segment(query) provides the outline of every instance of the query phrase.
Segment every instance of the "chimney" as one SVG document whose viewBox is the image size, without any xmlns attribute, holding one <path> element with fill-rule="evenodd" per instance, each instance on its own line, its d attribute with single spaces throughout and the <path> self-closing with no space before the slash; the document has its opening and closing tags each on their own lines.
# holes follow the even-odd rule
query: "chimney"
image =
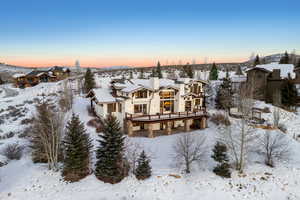
<svg viewBox="0 0 300 200">
<path fill-rule="evenodd" d="M 159 78 L 157 77 L 151 77 L 150 80 L 150 84 L 152 88 L 152 89 L 157 90 L 159 89 Z"/>
<path fill-rule="evenodd" d="M 280 74 L 281 70 L 280 72 L 280 69 L 274 69 L 272 73 L 272 79 L 281 79 Z"/>
</svg>

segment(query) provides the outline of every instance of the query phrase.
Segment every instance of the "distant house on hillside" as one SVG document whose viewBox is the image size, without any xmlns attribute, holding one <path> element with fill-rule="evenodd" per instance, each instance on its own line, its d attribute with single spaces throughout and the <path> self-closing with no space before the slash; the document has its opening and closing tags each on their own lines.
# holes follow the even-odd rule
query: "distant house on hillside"
<svg viewBox="0 0 300 200">
<path fill-rule="evenodd" d="M 48 71 L 51 75 L 55 76 L 57 80 L 62 80 L 70 76 L 70 70 L 71 69 L 64 67 L 55 66 L 51 68 Z"/>
<path fill-rule="evenodd" d="M 61 80 L 68 77 L 70 73 L 70 70 L 66 68 L 58 67 L 54 67 L 48 70 L 34 70 L 26 74 L 14 74 L 13 77 L 14 83 L 16 87 L 22 88 L 35 86 L 41 82 L 53 82 Z"/>
<path fill-rule="evenodd" d="M 232 89 L 235 93 L 238 93 L 241 88 L 241 86 L 245 81 L 246 83 L 247 78 L 242 71 L 241 66 L 237 66 L 235 74 L 232 77 L 231 75 Z"/>
<path fill-rule="evenodd" d="M 250 92 L 252 97 L 259 100 L 265 101 L 268 103 L 272 103 L 275 105 L 281 105 L 281 89 L 285 79 L 289 78 L 295 80 L 296 76 L 294 69 L 294 64 L 285 64 L 271 63 L 269 64 L 261 65 L 257 65 L 257 66 L 247 71 L 247 79 L 246 84 L 247 88 Z M 300 82 L 300 76 L 299 78 L 299 84 Z"/>
<path fill-rule="evenodd" d="M 157 77 L 152 77 L 149 79 L 113 79 L 109 88 L 104 88 L 94 89 L 89 92 L 88 96 L 91 100 L 91 106 L 96 114 L 99 118 L 104 118 L 108 115 L 112 115 L 116 116 L 122 127 L 126 131 L 129 136 L 148 133 L 148 137 L 152 137 L 163 132 L 166 134 L 171 134 L 171 130 L 183 130 L 188 131 L 192 128 L 206 128 L 206 122 L 207 116 L 205 102 L 204 85 L 208 83 L 203 81 L 186 78 L 177 79 L 176 81 L 169 79 L 160 79 Z"/>
</svg>

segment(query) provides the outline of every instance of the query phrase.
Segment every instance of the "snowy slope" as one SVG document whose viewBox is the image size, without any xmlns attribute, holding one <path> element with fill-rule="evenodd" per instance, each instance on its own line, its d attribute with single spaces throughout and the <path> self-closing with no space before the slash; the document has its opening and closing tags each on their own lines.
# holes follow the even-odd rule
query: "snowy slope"
<svg viewBox="0 0 300 200">
<path fill-rule="evenodd" d="M 44 164 L 33 164 L 30 157 L 30 149 L 26 148 L 23 158 L 18 161 L 10 161 L 8 165 L 0 168 L 0 199 L 11 200 L 50 200 L 54 199 L 61 200 L 154 200 L 178 200 L 187 199 L 192 200 L 196 199 L 207 200 L 215 199 L 226 200 L 240 200 L 244 199 L 267 200 L 280 200 L 285 199 L 300 200 L 300 143 L 293 139 L 293 133 L 300 129 L 300 117 L 296 114 L 282 111 L 282 121 L 288 128 L 288 133 L 293 152 L 290 162 L 281 162 L 274 168 L 265 167 L 261 160 L 252 159 L 245 171 L 245 175 L 239 175 L 234 171 L 232 179 L 223 179 L 215 175 L 212 171 L 214 162 L 208 153 L 205 161 L 199 166 L 193 166 L 192 175 L 184 175 L 181 170 L 174 166 L 172 145 L 180 134 L 151 138 L 127 138 L 133 142 L 140 144 L 152 158 L 153 177 L 144 181 L 138 181 L 132 176 L 125 178 L 121 183 L 113 185 L 104 183 L 96 179 L 93 174 L 76 183 L 67 183 L 63 181 L 59 172 L 50 172 Z M 19 94 L 14 97 L 0 98 L 0 108 L 5 110 L 10 106 L 23 105 L 25 100 L 32 101 L 36 98 L 42 98 L 41 94 L 57 94 L 61 87 L 58 83 L 44 83 L 32 88 L 20 89 L 15 89 Z M 17 135 L 8 139 L 0 140 L 0 151 L 6 143 L 18 142 L 21 144 L 28 145 L 27 139 L 17 137 L 26 126 L 19 124 L 21 120 L 31 116 L 34 111 L 34 103 L 21 106 L 27 109 L 25 116 L 15 121 L 10 118 L 0 125 L 0 136 L 10 131 L 15 131 Z M 81 120 L 86 124 L 91 118 L 86 110 L 90 102 L 82 97 L 76 97 L 72 111 L 80 115 Z M 207 148 L 211 149 L 216 139 L 217 130 L 214 124 L 209 123 L 209 128 L 192 132 L 187 134 L 205 135 Z M 97 134 L 94 128 L 85 126 L 93 140 L 94 148 L 98 147 Z M 106 87 L 111 78 L 96 77 L 96 80 L 101 80 L 101 84 L 97 81 L 100 86 Z M 257 106 L 274 108 L 272 106 L 258 101 Z M 271 122 L 273 114 L 269 113 L 262 116 Z M 175 178 L 168 175 L 177 174 L 182 178 Z M 48 97 L 55 101 L 57 97 L 52 95 Z M 4 110 L 0 116 L 8 112 Z M 258 131 L 263 134 L 263 130 Z"/>
</svg>

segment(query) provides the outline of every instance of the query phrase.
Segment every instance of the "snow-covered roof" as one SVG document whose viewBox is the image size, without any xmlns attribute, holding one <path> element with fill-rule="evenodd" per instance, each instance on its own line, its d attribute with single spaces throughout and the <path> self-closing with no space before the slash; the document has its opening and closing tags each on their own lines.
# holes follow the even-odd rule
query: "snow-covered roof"
<svg viewBox="0 0 300 200">
<path fill-rule="evenodd" d="M 283 78 L 288 78 L 288 74 L 292 75 L 291 76 L 291 78 L 295 78 L 294 67 L 294 65 L 292 64 L 280 64 L 276 62 L 273 63 L 261 65 L 258 65 L 253 69 L 257 68 L 264 69 L 272 72 L 275 69 L 280 69 L 280 77 Z"/>
<path fill-rule="evenodd" d="M 112 96 L 111 92 L 112 91 L 107 88 L 96 88 L 98 89 L 93 89 L 92 92 L 94 93 L 96 100 L 100 103 L 105 103 L 116 102 L 117 100 L 116 98 Z"/>
<path fill-rule="evenodd" d="M 11 77 L 15 78 L 18 78 L 26 76 L 26 75 L 22 73 L 17 73 L 19 74 L 15 74 Z"/>
</svg>

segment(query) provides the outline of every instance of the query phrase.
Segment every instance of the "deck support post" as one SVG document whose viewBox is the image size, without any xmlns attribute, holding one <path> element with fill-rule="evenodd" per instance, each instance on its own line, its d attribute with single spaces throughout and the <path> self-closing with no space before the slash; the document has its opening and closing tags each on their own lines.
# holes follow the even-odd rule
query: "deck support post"
<svg viewBox="0 0 300 200">
<path fill-rule="evenodd" d="M 153 128 L 153 124 L 149 124 L 148 127 L 148 137 L 150 138 L 154 138 Z"/>
<path fill-rule="evenodd" d="M 133 121 L 127 120 L 127 133 L 129 137 L 133 136 L 133 126 L 132 122 Z"/>
<path fill-rule="evenodd" d="M 199 128 L 203 129 L 207 128 L 207 122 L 206 117 L 202 117 L 201 120 L 201 126 L 200 124 L 201 127 Z"/>
<path fill-rule="evenodd" d="M 166 122 L 166 133 L 167 135 L 171 135 L 171 122 Z"/>
<path fill-rule="evenodd" d="M 185 132 L 189 132 L 190 131 L 190 127 L 192 122 L 192 119 L 187 119 L 185 120 L 184 121 L 184 128 Z"/>
</svg>

